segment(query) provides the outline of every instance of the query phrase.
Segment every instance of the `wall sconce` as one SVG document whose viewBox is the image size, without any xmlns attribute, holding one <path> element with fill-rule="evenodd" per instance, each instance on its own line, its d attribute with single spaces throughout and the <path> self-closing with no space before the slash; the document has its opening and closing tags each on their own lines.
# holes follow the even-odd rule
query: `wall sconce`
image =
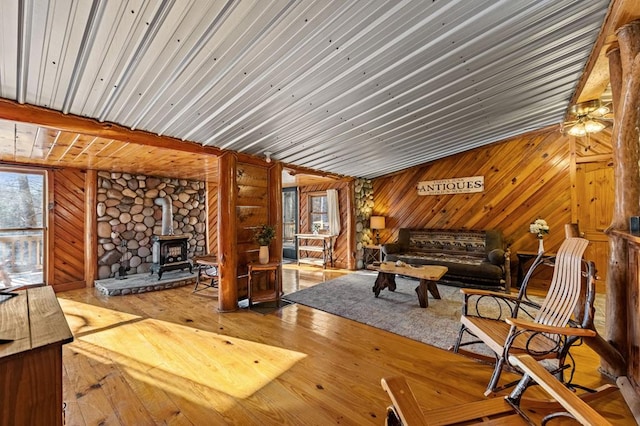
<svg viewBox="0 0 640 426">
<path fill-rule="evenodd" d="M 376 231 L 376 244 L 379 245 L 380 243 L 379 230 L 385 228 L 385 217 L 383 216 L 371 216 L 370 219 L 370 227 L 371 229 Z"/>
</svg>

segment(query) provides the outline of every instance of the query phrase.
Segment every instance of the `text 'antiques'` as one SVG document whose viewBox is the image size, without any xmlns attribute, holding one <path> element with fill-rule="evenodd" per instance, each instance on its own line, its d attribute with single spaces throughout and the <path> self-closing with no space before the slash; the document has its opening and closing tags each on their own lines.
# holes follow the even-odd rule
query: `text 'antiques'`
<svg viewBox="0 0 640 426">
<path fill-rule="evenodd" d="M 484 176 L 475 176 L 473 177 L 468 177 L 447 179 L 428 181 L 419 182 L 417 186 L 418 195 L 429 195 L 452 194 L 467 193 L 484 192 Z"/>
</svg>

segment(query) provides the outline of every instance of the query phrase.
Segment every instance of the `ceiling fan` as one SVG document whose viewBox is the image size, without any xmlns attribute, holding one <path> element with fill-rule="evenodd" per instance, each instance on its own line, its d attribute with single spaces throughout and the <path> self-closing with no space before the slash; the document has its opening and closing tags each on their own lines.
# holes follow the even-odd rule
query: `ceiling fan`
<svg viewBox="0 0 640 426">
<path fill-rule="evenodd" d="M 599 99 L 596 99 L 579 103 L 571 106 L 569 110 L 569 115 L 576 118 L 573 120 L 564 122 L 562 126 L 562 131 L 572 136 L 581 137 L 585 136 L 591 133 L 596 133 L 601 131 L 611 124 L 613 118 L 610 113 L 610 103 L 604 103 Z"/>
</svg>

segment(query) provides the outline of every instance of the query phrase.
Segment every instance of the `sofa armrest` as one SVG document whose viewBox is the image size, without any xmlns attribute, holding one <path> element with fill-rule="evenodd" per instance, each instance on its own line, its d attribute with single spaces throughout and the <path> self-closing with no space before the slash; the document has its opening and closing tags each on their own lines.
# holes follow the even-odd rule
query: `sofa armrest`
<svg viewBox="0 0 640 426">
<path fill-rule="evenodd" d="M 490 263 L 494 265 L 500 266 L 504 265 L 505 261 L 505 251 L 497 248 L 492 250 L 488 253 L 487 257 Z"/>
</svg>

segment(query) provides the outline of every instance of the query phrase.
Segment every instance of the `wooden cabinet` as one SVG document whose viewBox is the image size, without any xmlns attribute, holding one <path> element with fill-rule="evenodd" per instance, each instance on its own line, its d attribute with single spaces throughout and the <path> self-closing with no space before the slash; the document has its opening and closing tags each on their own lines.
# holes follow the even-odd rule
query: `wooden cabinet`
<svg viewBox="0 0 640 426">
<path fill-rule="evenodd" d="M 324 234 L 296 234 L 297 242 L 297 251 L 298 265 L 302 262 L 317 264 L 322 265 L 325 269 L 328 264 L 333 267 L 333 245 L 335 236 Z M 318 257 L 311 255 L 311 253 L 320 253 Z"/>
<path fill-rule="evenodd" d="M 18 295 L 0 303 L 0 340 L 0 358 L 0 425 L 63 425 L 62 392 L 62 345 L 74 339 L 51 286 L 46 286 L 17 291 Z"/>
</svg>

